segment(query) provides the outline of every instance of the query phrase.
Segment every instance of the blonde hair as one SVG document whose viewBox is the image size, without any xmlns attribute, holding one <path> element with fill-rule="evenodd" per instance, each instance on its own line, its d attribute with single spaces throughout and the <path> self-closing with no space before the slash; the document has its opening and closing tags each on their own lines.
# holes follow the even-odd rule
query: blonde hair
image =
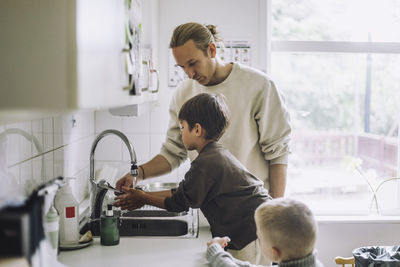
<svg viewBox="0 0 400 267">
<path fill-rule="evenodd" d="M 195 43 L 196 47 L 202 51 L 207 56 L 207 48 L 211 42 L 215 43 L 223 41 L 219 38 L 219 34 L 216 29 L 216 26 L 212 25 L 204 25 L 194 22 L 189 23 L 181 24 L 174 29 L 173 34 L 170 41 L 170 48 L 175 48 L 184 45 L 187 41 L 191 40 Z"/>
<path fill-rule="evenodd" d="M 298 259 L 304 257 L 312 252 L 315 244 L 317 227 L 316 224 L 315 219 L 310 209 L 303 203 L 296 200 L 281 198 L 277 198 L 262 204 L 256 209 L 255 215 L 255 219 L 257 227 L 261 232 L 263 237 L 267 239 L 271 246 L 280 250 L 287 259 Z"/>
</svg>

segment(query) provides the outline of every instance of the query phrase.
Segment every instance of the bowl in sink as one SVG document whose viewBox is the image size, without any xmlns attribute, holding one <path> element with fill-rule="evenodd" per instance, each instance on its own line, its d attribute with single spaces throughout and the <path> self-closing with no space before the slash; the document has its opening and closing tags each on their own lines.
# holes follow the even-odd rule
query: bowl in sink
<svg viewBox="0 0 400 267">
<path fill-rule="evenodd" d="M 152 192 L 168 190 L 178 188 L 179 184 L 180 183 L 168 183 L 158 182 L 155 182 L 146 184 L 140 185 L 135 187 L 138 189 L 140 189 L 147 192 Z"/>
</svg>

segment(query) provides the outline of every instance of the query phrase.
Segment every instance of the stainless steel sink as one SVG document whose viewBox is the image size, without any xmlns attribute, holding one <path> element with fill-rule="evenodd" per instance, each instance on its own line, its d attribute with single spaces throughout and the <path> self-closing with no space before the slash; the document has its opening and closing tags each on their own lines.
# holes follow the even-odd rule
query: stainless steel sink
<svg viewBox="0 0 400 267">
<path fill-rule="evenodd" d="M 196 238 L 198 235 L 198 209 L 190 209 L 184 212 L 171 212 L 151 206 L 146 206 L 140 209 L 132 211 L 117 211 L 116 213 L 120 218 L 120 236 L 157 236 L 187 238 Z M 145 191 L 159 191 L 178 187 L 176 183 L 153 183 L 139 187 Z M 100 232 L 100 219 L 96 219 L 90 221 L 81 231 L 82 234 L 91 228 L 93 236 L 99 236 Z"/>
<path fill-rule="evenodd" d="M 198 211 L 195 209 L 190 209 L 186 212 L 180 213 L 169 212 L 165 210 L 157 210 L 137 210 L 124 213 L 120 217 L 120 236 L 166 236 L 175 237 L 194 238 L 198 236 Z M 81 233 L 85 232 L 89 229 L 91 229 L 93 236 L 100 236 L 100 219 L 95 220 L 93 220 L 82 229 Z"/>
<path fill-rule="evenodd" d="M 121 216 L 120 235 L 123 236 L 163 236 L 186 237 L 197 237 L 198 233 L 198 214 L 197 210 L 188 209 L 190 210 L 187 212 L 177 213 L 154 208 L 152 209 L 145 209 L 126 212 Z"/>
<path fill-rule="evenodd" d="M 171 212 L 164 210 L 158 209 L 160 210 L 152 209 L 140 209 L 138 210 L 130 211 L 123 213 L 122 217 L 167 217 L 184 216 L 188 214 L 188 212 L 183 212 L 179 213 L 175 212 Z"/>
</svg>

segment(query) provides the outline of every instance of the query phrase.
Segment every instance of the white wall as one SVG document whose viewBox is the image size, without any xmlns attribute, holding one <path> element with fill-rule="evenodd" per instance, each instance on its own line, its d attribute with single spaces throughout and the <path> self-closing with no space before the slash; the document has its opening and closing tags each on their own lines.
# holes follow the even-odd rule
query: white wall
<svg viewBox="0 0 400 267">
<path fill-rule="evenodd" d="M 167 61 L 167 52 L 170 39 L 174 28 L 180 24 L 188 22 L 197 22 L 203 24 L 211 24 L 216 25 L 219 32 L 224 40 L 248 40 L 252 48 L 252 66 L 264 70 L 266 65 L 265 55 L 266 37 L 266 26 L 264 22 L 266 18 L 266 0 L 219 0 L 215 1 L 209 0 L 204 1 L 188 0 L 169 0 L 167 1 L 160 1 L 160 61 L 164 75 L 166 75 Z M 166 76 L 162 76 L 162 81 L 167 81 Z"/>
</svg>

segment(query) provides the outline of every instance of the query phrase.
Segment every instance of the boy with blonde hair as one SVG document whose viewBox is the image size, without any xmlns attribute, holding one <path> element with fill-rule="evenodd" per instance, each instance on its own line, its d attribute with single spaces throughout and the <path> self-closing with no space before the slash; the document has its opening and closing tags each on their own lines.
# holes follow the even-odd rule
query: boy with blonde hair
<svg viewBox="0 0 400 267">
<path fill-rule="evenodd" d="M 323 266 L 317 259 L 314 247 L 317 227 L 314 216 L 311 211 L 304 203 L 292 199 L 278 198 L 261 204 L 256 210 L 255 214 L 255 218 L 257 229 L 257 234 L 261 249 L 264 256 L 274 262 L 276 262 L 282 267 L 306 267 Z M 238 260 L 233 257 L 223 249 L 230 241 L 229 237 L 216 237 L 207 243 L 208 247 L 207 252 L 207 258 L 212 267 L 235 266 L 256 266 L 249 263 Z"/>
</svg>

